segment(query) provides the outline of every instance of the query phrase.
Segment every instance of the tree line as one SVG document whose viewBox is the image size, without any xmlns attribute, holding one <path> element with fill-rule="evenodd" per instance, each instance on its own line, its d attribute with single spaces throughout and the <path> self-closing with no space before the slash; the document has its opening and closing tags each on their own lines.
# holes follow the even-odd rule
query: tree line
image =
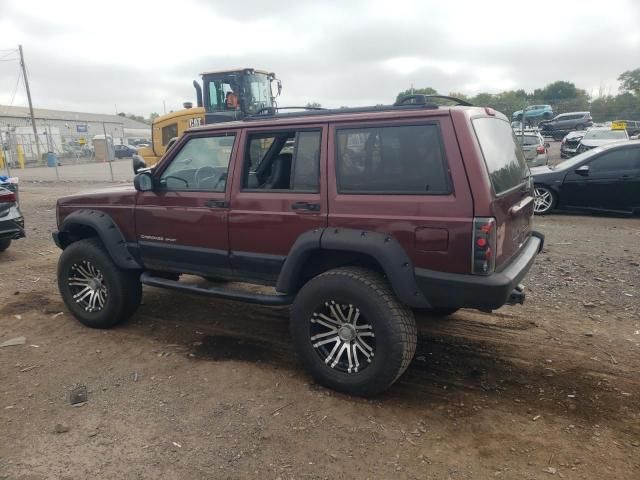
<svg viewBox="0 0 640 480">
<path fill-rule="evenodd" d="M 459 92 L 451 92 L 447 95 L 458 98 L 479 106 L 487 106 L 503 113 L 511 118 L 512 114 L 528 105 L 543 104 L 550 104 L 556 114 L 577 111 L 590 111 L 595 122 L 601 122 L 618 119 L 631 120 L 640 120 L 640 68 L 623 72 L 617 79 L 620 83 L 618 95 L 601 95 L 590 97 L 586 90 L 578 88 L 574 83 L 566 81 L 555 81 L 542 88 L 535 89 L 531 92 L 527 92 L 523 89 L 505 91 L 496 94 L 486 93 L 479 93 L 474 96 L 469 96 Z M 415 89 L 411 88 L 401 92 L 397 95 L 397 99 L 413 94 L 438 95 L 437 91 L 430 87 Z M 444 101 L 440 103 L 447 104 L 451 102 Z"/>
</svg>

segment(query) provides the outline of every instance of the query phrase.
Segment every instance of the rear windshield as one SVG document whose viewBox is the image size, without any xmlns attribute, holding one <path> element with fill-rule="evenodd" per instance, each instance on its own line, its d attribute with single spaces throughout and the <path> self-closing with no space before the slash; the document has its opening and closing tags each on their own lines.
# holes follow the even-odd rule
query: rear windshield
<svg viewBox="0 0 640 480">
<path fill-rule="evenodd" d="M 516 137 L 519 143 L 524 146 L 528 146 L 539 145 L 540 143 L 539 138 L 536 136 L 526 136 L 525 134 L 524 138 L 520 135 L 516 135 Z"/>
<path fill-rule="evenodd" d="M 626 139 L 627 135 L 625 130 L 588 130 L 583 139 L 586 140 L 612 139 Z"/>
<path fill-rule="evenodd" d="M 488 172 L 496 194 L 500 194 L 522 183 L 529 175 L 529 170 L 521 149 L 517 144 L 512 130 L 507 122 L 497 118 L 484 117 L 473 120 L 473 124 L 485 161 Z"/>
</svg>

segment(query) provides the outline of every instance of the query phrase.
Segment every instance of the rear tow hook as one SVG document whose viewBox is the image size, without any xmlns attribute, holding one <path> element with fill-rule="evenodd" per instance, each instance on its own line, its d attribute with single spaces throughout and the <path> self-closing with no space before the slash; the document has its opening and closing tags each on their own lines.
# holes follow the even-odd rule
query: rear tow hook
<svg viewBox="0 0 640 480">
<path fill-rule="evenodd" d="M 522 284 L 518 284 L 513 290 L 510 294 L 507 304 L 512 305 L 523 304 L 525 299 L 524 287 Z"/>
</svg>

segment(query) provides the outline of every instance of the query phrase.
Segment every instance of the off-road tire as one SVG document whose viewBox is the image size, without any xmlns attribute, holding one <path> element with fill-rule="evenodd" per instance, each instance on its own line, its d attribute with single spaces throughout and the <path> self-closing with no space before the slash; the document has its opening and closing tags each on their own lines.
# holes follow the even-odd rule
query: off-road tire
<svg viewBox="0 0 640 480">
<path fill-rule="evenodd" d="M 362 396 L 375 395 L 387 389 L 402 375 L 412 360 L 416 350 L 417 332 L 413 311 L 399 302 L 386 279 L 379 273 L 361 267 L 342 267 L 322 273 L 305 284 L 296 297 L 291 310 L 290 329 L 294 347 L 303 364 L 313 377 L 317 383 L 341 392 Z M 315 312 L 327 305 L 325 302 L 334 302 L 346 308 L 351 305 L 359 311 L 360 318 L 369 323 L 375 335 L 375 347 L 371 362 L 366 362 L 360 371 L 346 373 L 335 369 L 325 362 L 314 346 L 311 338 L 312 318 Z"/>
<path fill-rule="evenodd" d="M 428 316 L 438 318 L 444 318 L 449 316 L 453 314 L 459 310 L 458 308 L 440 307 L 434 307 L 430 308 L 421 310 L 421 311 Z"/>
<path fill-rule="evenodd" d="M 115 264 L 98 238 L 89 238 L 72 243 L 64 250 L 59 258 L 57 276 L 59 290 L 65 304 L 70 311 L 80 322 L 89 327 L 103 329 L 110 328 L 128 319 L 136 310 L 140 304 L 142 295 L 142 288 L 139 278 L 139 272 L 121 269 Z M 88 260 L 103 276 L 103 282 L 108 292 L 103 307 L 97 311 L 88 311 L 73 298 L 72 288 L 69 284 L 70 275 L 74 275 L 73 266 Z"/>
<path fill-rule="evenodd" d="M 0 239 L 0 252 L 2 252 L 8 249 L 12 242 L 12 240 L 10 239 Z"/>
</svg>

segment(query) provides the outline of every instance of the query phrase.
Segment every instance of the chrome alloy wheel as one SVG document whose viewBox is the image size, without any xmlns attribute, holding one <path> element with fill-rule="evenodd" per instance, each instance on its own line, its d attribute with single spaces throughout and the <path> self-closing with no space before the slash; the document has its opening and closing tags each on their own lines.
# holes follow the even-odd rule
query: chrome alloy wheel
<svg viewBox="0 0 640 480">
<path fill-rule="evenodd" d="M 89 261 L 84 260 L 82 262 L 73 264 L 70 270 L 70 274 L 68 278 L 68 286 L 74 300 L 87 312 L 96 312 L 102 310 L 105 306 L 108 295 L 108 291 L 102 272 Z"/>
<path fill-rule="evenodd" d="M 372 326 L 361 313 L 360 309 L 352 305 L 337 304 L 335 301 L 325 302 L 324 306 L 314 312 L 311 319 L 310 339 L 314 348 L 324 363 L 334 369 L 346 373 L 357 373 L 365 368 L 371 363 L 375 353 L 375 336 Z"/>
<path fill-rule="evenodd" d="M 535 213 L 544 213 L 548 212 L 551 208 L 553 203 L 553 195 L 550 190 L 545 187 L 535 187 L 534 205 L 534 209 Z"/>
</svg>

